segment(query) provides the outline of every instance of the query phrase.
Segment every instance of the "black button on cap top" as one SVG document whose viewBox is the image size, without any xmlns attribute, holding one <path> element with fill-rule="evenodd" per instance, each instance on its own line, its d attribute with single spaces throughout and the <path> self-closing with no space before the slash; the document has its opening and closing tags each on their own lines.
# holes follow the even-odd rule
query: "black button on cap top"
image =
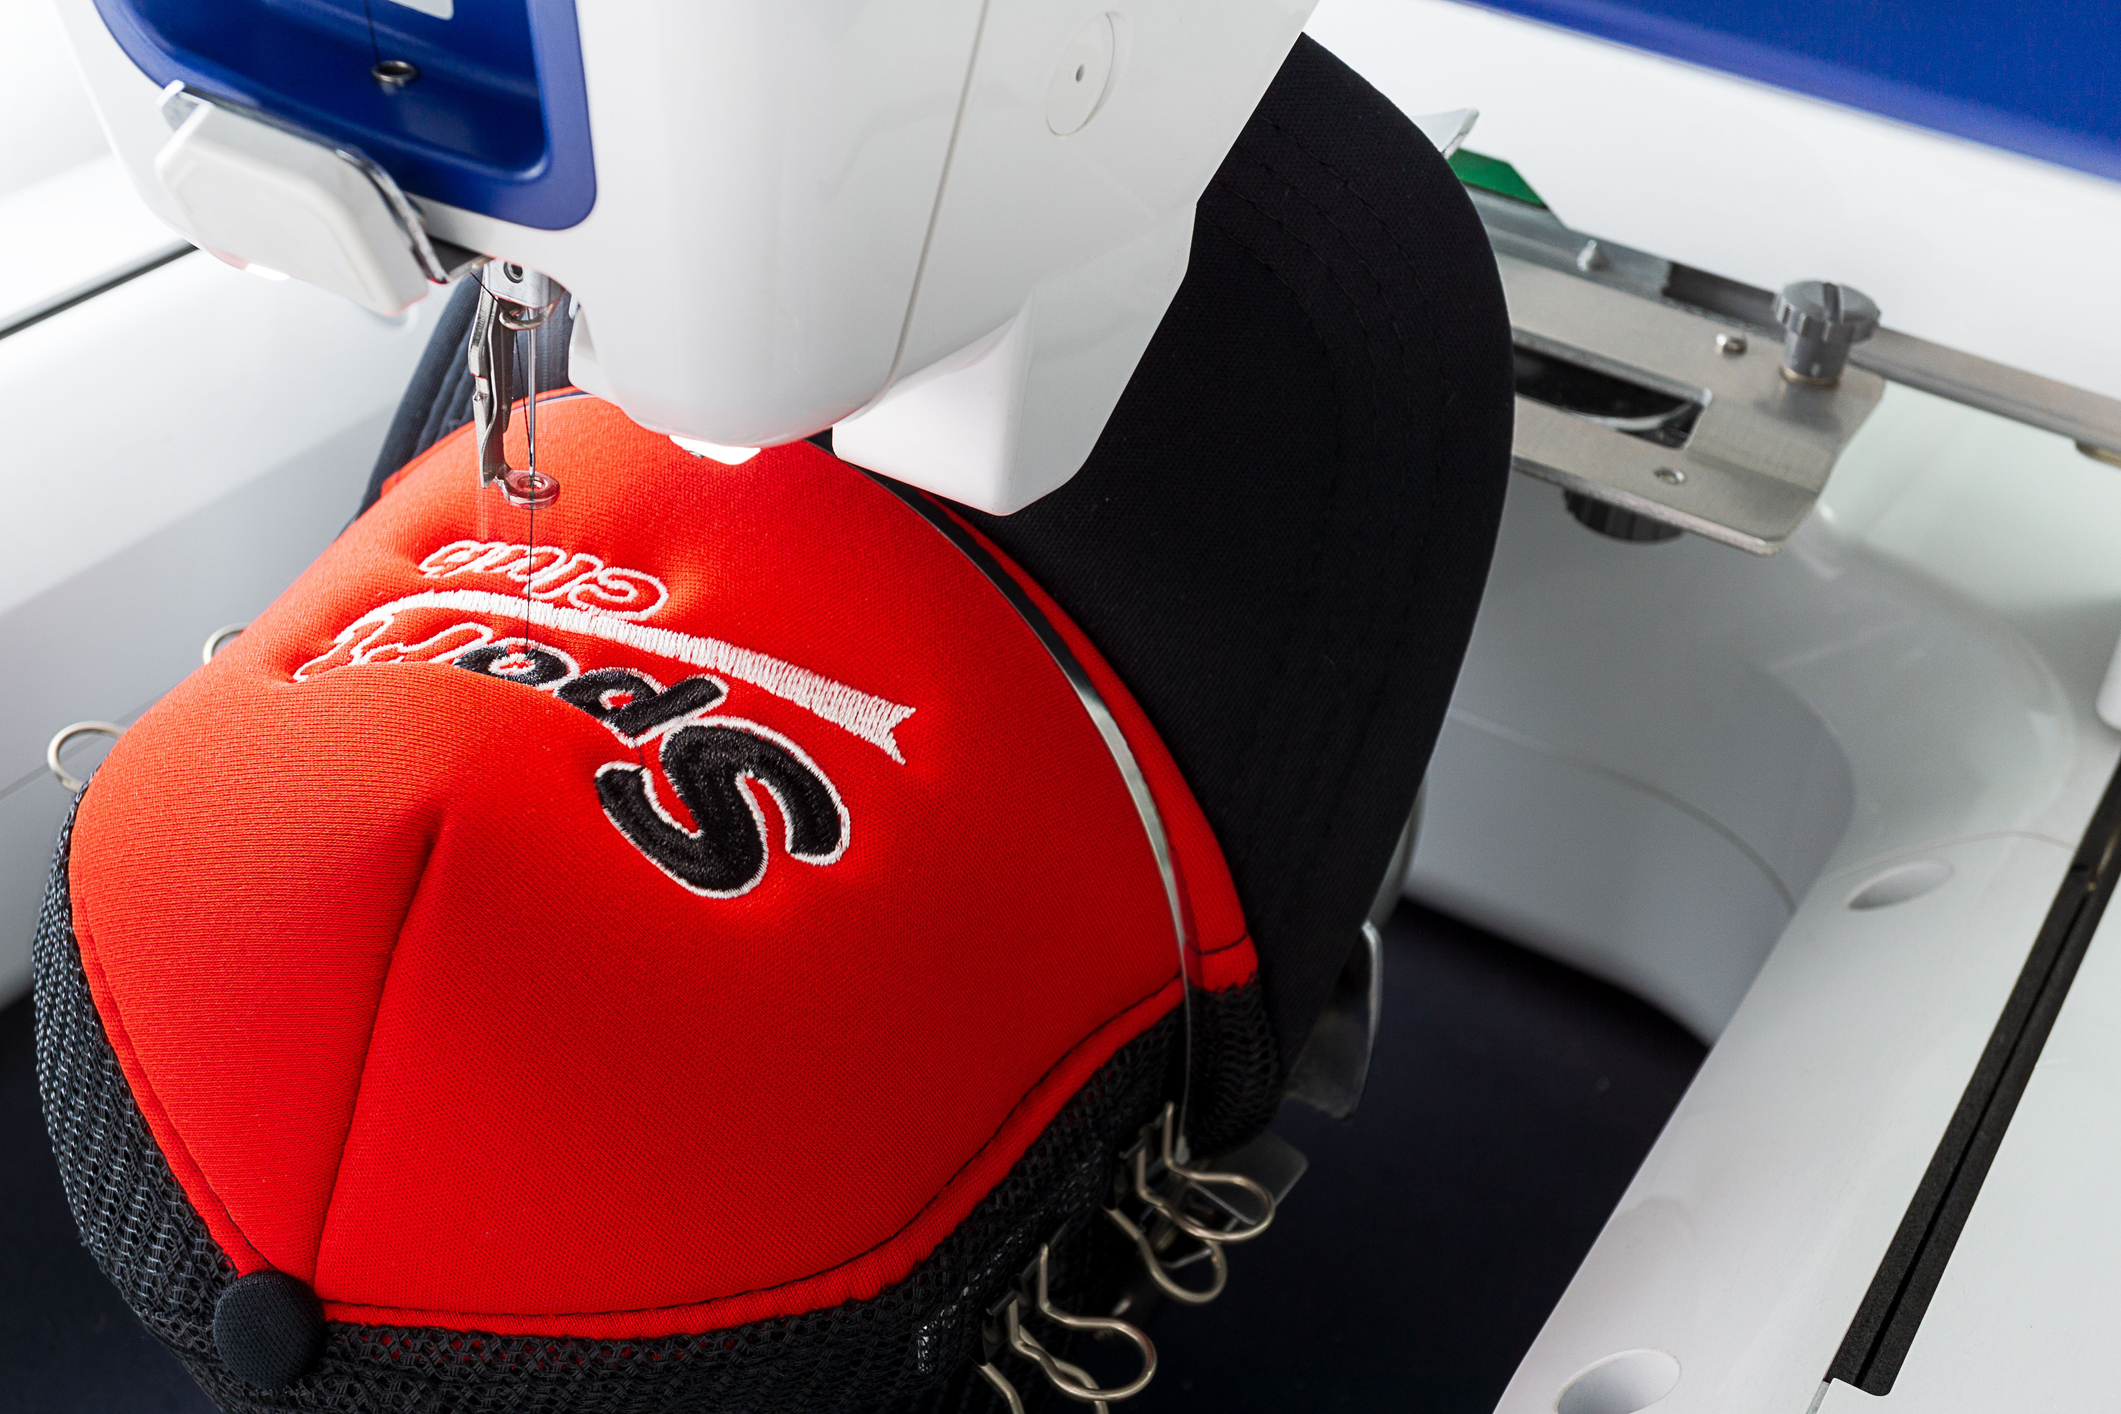
<svg viewBox="0 0 2121 1414">
<path fill-rule="evenodd" d="M 213 1325 L 214 1342 L 222 1361 L 231 1373 L 248 1383 L 271 1389 L 286 1387 L 311 1369 L 320 1351 L 325 1330 L 320 1300 L 304 1282 L 288 1274 L 268 1269 L 237 1278 L 226 1288 L 216 1303 Z"/>
</svg>

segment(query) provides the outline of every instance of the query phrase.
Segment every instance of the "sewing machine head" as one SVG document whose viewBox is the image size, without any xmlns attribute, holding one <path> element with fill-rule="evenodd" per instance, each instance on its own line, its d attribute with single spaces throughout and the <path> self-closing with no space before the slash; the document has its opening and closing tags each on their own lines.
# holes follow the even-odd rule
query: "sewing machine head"
<svg viewBox="0 0 2121 1414">
<path fill-rule="evenodd" d="M 993 512 L 1014 510 L 1070 478 L 1087 456 L 1186 269 L 1194 203 L 1300 31 L 1312 0 L 1150 0 L 999 6 L 980 0 L 786 0 L 607 7 L 520 0 L 226 0 L 60 0 L 107 132 L 147 202 L 170 224 L 225 259 L 288 273 L 390 316 L 484 259 L 489 363 L 559 298 L 574 299 L 571 377 L 647 426 L 713 449 L 773 446 L 832 427 L 840 456 Z M 486 387 L 489 403 L 505 410 L 512 387 Z"/>
</svg>

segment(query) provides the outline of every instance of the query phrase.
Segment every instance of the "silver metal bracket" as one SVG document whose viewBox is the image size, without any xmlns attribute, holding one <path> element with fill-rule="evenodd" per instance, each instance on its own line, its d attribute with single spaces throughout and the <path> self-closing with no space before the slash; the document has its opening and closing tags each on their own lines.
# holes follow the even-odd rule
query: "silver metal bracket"
<svg viewBox="0 0 2121 1414">
<path fill-rule="evenodd" d="M 550 318 L 567 291 L 539 272 L 508 262 L 488 261 L 479 267 L 481 290 L 466 353 L 473 384 L 472 407 L 481 488 L 500 482 L 507 486 L 512 470 L 507 466 L 503 448 L 513 406 L 519 397 L 536 397 L 537 387 L 519 386 L 519 335 L 531 335 Z M 535 467 L 528 468 L 535 480 Z"/>
<path fill-rule="evenodd" d="M 1606 411 L 1597 412 L 1597 389 L 1578 408 L 1519 396 L 1515 467 L 1606 505 L 1763 554 L 1775 552 L 1808 513 L 1836 459 L 1890 381 L 2071 439 L 2085 454 L 2121 465 L 2121 401 L 1882 327 L 1850 349 L 1838 386 L 1774 388 L 1786 332 L 1772 292 L 1570 229 L 1547 208 L 1469 188 L 1502 269 L 1522 374 L 1606 374 L 1634 391 L 1634 407 L 1605 387 Z"/>
<path fill-rule="evenodd" d="M 1800 385 L 1782 377 L 1779 343 L 1733 338 L 1732 324 L 1506 254 L 1498 257 L 1517 349 L 1518 383 L 1513 463 L 1517 469 L 1603 502 L 1761 555 L 1777 552 L 1809 514 L 1843 449 L 1882 397 L 1884 379 L 1852 368 L 1833 386 Z"/>
</svg>

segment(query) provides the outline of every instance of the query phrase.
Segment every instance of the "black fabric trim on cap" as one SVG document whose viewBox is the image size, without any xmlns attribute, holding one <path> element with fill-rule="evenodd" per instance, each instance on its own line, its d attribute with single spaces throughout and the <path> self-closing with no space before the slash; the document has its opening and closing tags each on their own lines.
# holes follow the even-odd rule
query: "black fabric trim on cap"
<svg viewBox="0 0 2121 1414">
<path fill-rule="evenodd" d="M 86 1245 L 128 1303 L 228 1414 L 655 1414 L 691 1409 L 733 1414 L 890 1410 L 897 1414 L 941 1414 L 996 1409 L 991 1390 L 974 1378 L 984 1314 L 1020 1273 L 1039 1243 L 1055 1236 L 1056 1300 L 1073 1310 L 1106 1310 L 1138 1268 L 1131 1249 L 1099 1215 L 1119 1155 L 1172 1092 L 1179 1030 L 1175 1012 L 1124 1046 L 1091 1077 L 1004 1178 L 910 1275 L 868 1301 L 716 1331 L 642 1340 L 506 1335 L 438 1328 L 324 1323 L 322 1346 L 310 1371 L 278 1390 L 238 1378 L 216 1341 L 216 1308 L 238 1279 L 157 1149 L 96 1013 L 70 922 L 70 817 L 61 835 L 33 949 L 40 1091 L 65 1191 Z M 1194 1033 L 1225 1055 L 1273 1055 L 1257 985 L 1199 997 Z M 1020 1385 L 1029 1403 L 1043 1399 L 1044 1381 L 1026 1378 Z M 1209 1153 L 1213 1114 L 1194 1126 Z"/>
<path fill-rule="evenodd" d="M 1395 106 L 1309 37 L 1301 38 L 1198 205 L 1189 273 L 1084 469 L 1055 492 L 1011 516 L 966 515 L 1059 603 L 1096 646 L 1156 726 L 1207 817 L 1228 861 L 1253 938 L 1284 1067 L 1300 1052 L 1372 905 L 1441 727 L 1485 583 L 1509 472 L 1514 400 L 1509 321 L 1492 252 L 1475 210 L 1443 158 Z"/>
<path fill-rule="evenodd" d="M 224 1365 L 237 1379 L 269 1389 L 283 1389 L 313 1369 L 324 1338 L 324 1316 L 317 1295 L 300 1279 L 269 1268 L 236 1278 L 223 1289 L 215 1305 L 212 1327 L 215 1348 Z"/>
</svg>

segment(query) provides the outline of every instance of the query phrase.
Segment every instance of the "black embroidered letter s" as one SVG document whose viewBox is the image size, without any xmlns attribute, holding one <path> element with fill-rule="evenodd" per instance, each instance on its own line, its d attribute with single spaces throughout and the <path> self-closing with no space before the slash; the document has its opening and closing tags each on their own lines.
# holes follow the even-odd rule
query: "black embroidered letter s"
<svg viewBox="0 0 2121 1414">
<path fill-rule="evenodd" d="M 599 768 L 595 784 L 607 819 L 653 863 L 687 890 L 711 897 L 735 897 L 758 885 L 768 866 L 769 840 L 764 810 L 741 782 L 748 780 L 772 793 L 784 823 L 783 844 L 789 856 L 809 864 L 830 864 L 844 852 L 850 830 L 847 812 L 831 782 L 792 741 L 758 724 L 731 717 L 680 726 L 662 737 L 659 757 L 675 791 L 699 828 L 685 831 L 659 804 L 649 772 L 633 762 L 614 762 Z"/>
</svg>

